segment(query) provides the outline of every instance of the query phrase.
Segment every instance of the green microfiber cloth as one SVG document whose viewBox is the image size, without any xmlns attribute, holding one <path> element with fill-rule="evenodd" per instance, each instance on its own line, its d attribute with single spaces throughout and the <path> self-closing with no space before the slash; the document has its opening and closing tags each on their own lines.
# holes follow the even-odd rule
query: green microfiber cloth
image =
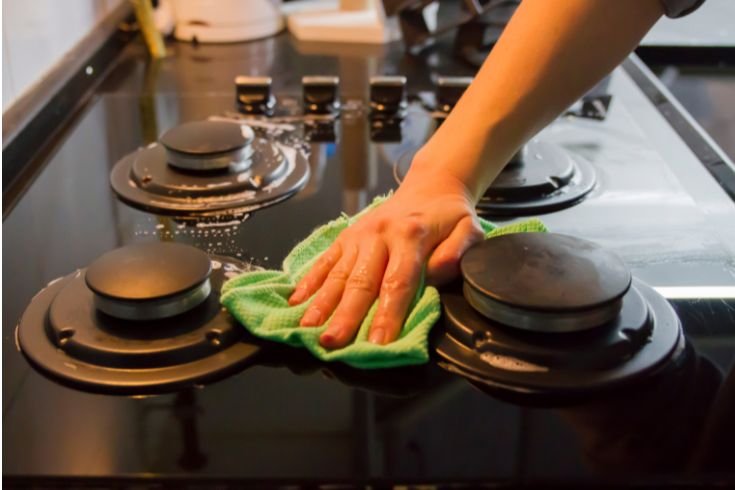
<svg viewBox="0 0 735 490">
<path fill-rule="evenodd" d="M 318 228 L 308 237 L 296 246 L 284 260 L 282 271 L 266 270 L 245 273 L 226 282 L 222 289 L 221 303 L 255 336 L 297 347 L 304 347 L 319 359 L 326 361 L 341 361 L 353 367 L 364 369 L 388 368 L 426 363 L 429 359 L 428 344 L 428 334 L 440 315 L 441 308 L 439 294 L 436 288 L 421 283 L 399 338 L 388 345 L 377 345 L 366 341 L 377 303 L 373 304 L 361 326 L 353 343 L 339 349 L 329 350 L 319 345 L 319 336 L 328 327 L 299 327 L 300 319 L 313 298 L 297 306 L 289 306 L 288 299 L 297 283 L 323 251 L 331 245 L 340 232 L 360 218 L 366 212 L 382 203 L 388 197 L 378 197 L 364 210 L 353 217 L 344 215 Z M 544 225 L 539 219 L 530 219 L 525 221 L 499 227 L 485 220 L 480 220 L 487 238 L 511 233 L 547 231 Z"/>
</svg>

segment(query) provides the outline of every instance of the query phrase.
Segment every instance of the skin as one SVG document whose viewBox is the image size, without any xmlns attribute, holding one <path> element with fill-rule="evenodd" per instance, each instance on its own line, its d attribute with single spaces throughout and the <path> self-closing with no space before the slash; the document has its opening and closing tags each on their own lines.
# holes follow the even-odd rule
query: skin
<svg viewBox="0 0 735 490">
<path fill-rule="evenodd" d="M 477 201 L 517 150 L 622 61 L 663 13 L 659 0 L 524 0 L 475 78 L 447 119 L 417 154 L 403 183 L 391 198 L 344 231 L 298 284 L 289 300 L 291 306 L 315 298 L 300 321 L 303 327 L 321 326 L 331 318 L 319 341 L 325 348 L 337 348 L 351 343 L 371 304 L 378 298 L 378 308 L 367 339 L 377 344 L 385 344 L 397 339 L 425 264 L 428 283 L 439 285 L 452 279 L 459 274 L 459 260 L 467 249 L 483 238 L 474 208 Z"/>
</svg>

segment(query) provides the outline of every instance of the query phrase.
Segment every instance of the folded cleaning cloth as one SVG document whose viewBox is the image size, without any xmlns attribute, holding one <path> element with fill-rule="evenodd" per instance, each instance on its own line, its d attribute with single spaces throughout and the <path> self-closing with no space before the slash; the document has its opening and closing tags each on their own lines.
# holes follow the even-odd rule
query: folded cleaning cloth
<svg viewBox="0 0 735 490">
<path fill-rule="evenodd" d="M 284 260 L 281 271 L 270 270 L 249 272 L 229 280 L 222 287 L 221 303 L 255 336 L 297 347 L 304 347 L 319 359 L 326 361 L 341 361 L 353 367 L 364 369 L 388 368 L 426 363 L 429 359 L 428 344 L 428 334 L 440 315 L 441 308 L 438 291 L 434 287 L 426 286 L 422 280 L 399 338 L 388 345 L 377 345 L 367 341 L 368 332 L 378 301 L 373 305 L 361 325 L 354 341 L 345 347 L 333 350 L 324 349 L 319 343 L 319 336 L 327 328 L 328 322 L 322 327 L 299 327 L 300 319 L 313 298 L 297 306 L 290 306 L 287 301 L 296 284 L 305 274 L 314 262 L 334 241 L 340 232 L 355 222 L 366 212 L 382 203 L 387 197 L 378 197 L 365 210 L 351 218 L 344 215 L 318 228 L 308 237 L 296 246 Z M 544 225 L 538 218 L 499 227 L 485 220 L 480 220 L 487 238 L 511 233 L 547 231 Z"/>
</svg>

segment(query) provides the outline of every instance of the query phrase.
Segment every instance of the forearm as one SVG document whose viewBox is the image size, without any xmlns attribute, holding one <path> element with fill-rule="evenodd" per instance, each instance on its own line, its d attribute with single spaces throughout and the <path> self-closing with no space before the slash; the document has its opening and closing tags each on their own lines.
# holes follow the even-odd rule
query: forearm
<svg viewBox="0 0 735 490">
<path fill-rule="evenodd" d="M 550 122 L 621 62 L 663 13 L 659 0 L 523 0 L 498 42 L 486 60 L 472 83 L 447 119 L 417 155 L 407 179 L 420 178 L 424 171 L 451 174 L 463 183 L 476 201 L 480 197 L 520 146 Z"/>
</svg>

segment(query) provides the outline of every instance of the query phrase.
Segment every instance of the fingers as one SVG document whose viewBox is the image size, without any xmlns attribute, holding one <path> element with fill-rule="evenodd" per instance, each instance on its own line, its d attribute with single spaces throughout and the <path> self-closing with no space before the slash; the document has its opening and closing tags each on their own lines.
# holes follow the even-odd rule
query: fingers
<svg viewBox="0 0 735 490">
<path fill-rule="evenodd" d="M 331 320 L 328 329 L 320 336 L 320 344 L 327 348 L 338 348 L 347 345 L 354 337 L 368 311 L 377 297 L 388 260 L 388 250 L 382 239 L 376 238 L 360 247 L 360 252 L 352 272 L 346 282 L 344 292 Z"/>
<path fill-rule="evenodd" d="M 476 243 L 480 242 L 484 237 L 482 230 L 477 222 L 470 216 L 466 216 L 458 223 L 448 237 L 435 248 L 427 264 L 427 281 L 432 284 L 437 285 L 443 284 L 453 279 L 460 273 L 459 268 L 460 259 L 467 249 Z"/>
<path fill-rule="evenodd" d="M 338 242 L 335 243 L 319 257 L 310 270 L 298 283 L 288 301 L 289 305 L 292 306 L 302 303 L 321 287 L 330 272 L 338 262 L 342 255 L 342 250 Z"/>
<path fill-rule="evenodd" d="M 358 252 L 357 246 L 353 245 L 342 245 L 341 257 L 334 267 L 329 271 L 326 278 L 320 288 L 314 299 L 305 312 L 300 322 L 300 326 L 319 326 L 324 324 L 336 307 L 341 298 L 347 281 L 354 267 Z"/>
<path fill-rule="evenodd" d="M 416 243 L 406 242 L 392 250 L 381 288 L 377 311 L 374 317 L 368 337 L 369 341 L 376 344 L 387 344 L 398 338 L 419 282 L 423 261 L 423 253 L 418 248 Z"/>
<path fill-rule="evenodd" d="M 319 341 L 322 346 L 331 349 L 343 347 L 353 340 L 370 308 L 379 299 L 367 339 L 376 344 L 387 344 L 397 339 L 416 293 L 424 264 L 427 264 L 427 279 L 434 284 L 446 282 L 458 274 L 460 258 L 469 247 L 483 238 L 483 233 L 475 217 L 456 203 L 446 209 L 440 206 L 430 212 L 412 210 L 413 203 L 409 201 L 394 205 L 395 209 L 371 215 L 371 221 L 358 229 L 350 229 L 349 235 L 344 235 L 318 259 L 297 285 L 289 300 L 290 305 L 300 304 L 313 297 L 300 322 L 300 326 L 322 326 L 329 320 L 329 325 L 320 335 Z"/>
</svg>

